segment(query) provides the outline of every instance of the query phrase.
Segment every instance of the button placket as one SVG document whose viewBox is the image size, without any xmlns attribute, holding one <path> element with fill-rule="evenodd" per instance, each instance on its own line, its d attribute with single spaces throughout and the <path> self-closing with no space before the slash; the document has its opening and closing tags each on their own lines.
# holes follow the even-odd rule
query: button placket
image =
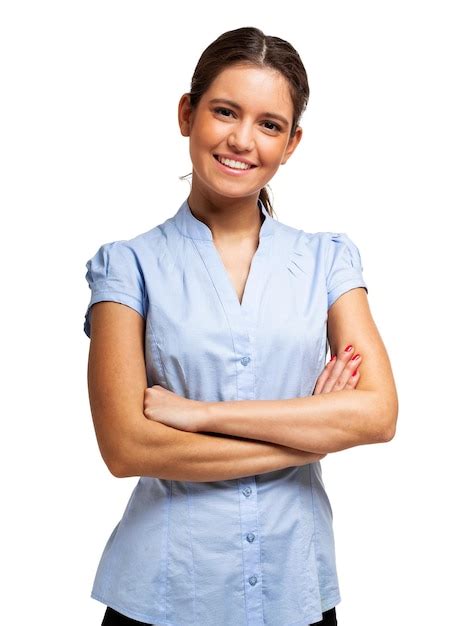
<svg viewBox="0 0 469 626">
<path fill-rule="evenodd" d="M 253 257 L 246 282 L 241 305 L 220 255 L 215 246 L 209 229 L 198 223 L 194 217 L 187 213 L 188 222 L 202 239 L 194 239 L 194 244 L 199 251 L 217 293 L 228 323 L 232 338 L 233 350 L 229 364 L 234 366 L 236 378 L 236 400 L 252 400 L 256 399 L 255 357 L 255 343 L 260 302 L 262 292 L 259 288 L 265 281 L 272 269 L 269 259 L 272 247 L 274 224 L 272 218 L 266 216 L 260 235 L 258 247 Z M 256 478 L 252 475 L 238 480 L 240 508 L 241 548 L 243 552 L 246 622 L 251 626 L 264 626 L 264 620 L 262 598 L 262 577 L 260 551 L 260 538 L 258 524 L 258 508 Z"/>
<path fill-rule="evenodd" d="M 259 530 L 257 525 L 258 521 L 257 512 L 258 507 L 257 500 L 257 489 L 255 477 L 247 477 L 239 480 L 240 492 L 240 517 L 243 540 L 242 544 L 245 580 L 245 588 L 246 616 L 251 626 L 263 626 L 264 620 L 262 606 L 262 593 L 260 561 L 260 543 L 256 540 Z"/>
</svg>

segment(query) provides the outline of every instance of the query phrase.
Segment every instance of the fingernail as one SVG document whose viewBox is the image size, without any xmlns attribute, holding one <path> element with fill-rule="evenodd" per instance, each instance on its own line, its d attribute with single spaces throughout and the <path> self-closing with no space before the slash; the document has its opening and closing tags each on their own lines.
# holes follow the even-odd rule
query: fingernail
<svg viewBox="0 0 469 626">
<path fill-rule="evenodd" d="M 336 359 L 336 355 L 332 356 L 329 362 L 330 362 Z"/>
<path fill-rule="evenodd" d="M 359 358 L 360 356 L 360 355 L 358 352 L 357 354 L 353 356 L 351 360 L 355 360 Z"/>
<path fill-rule="evenodd" d="M 358 370 L 355 370 L 352 375 L 353 376 L 355 376 L 356 375 Z"/>
<path fill-rule="evenodd" d="M 349 352 L 352 348 L 353 346 L 349 344 L 345 349 L 345 351 Z"/>
</svg>

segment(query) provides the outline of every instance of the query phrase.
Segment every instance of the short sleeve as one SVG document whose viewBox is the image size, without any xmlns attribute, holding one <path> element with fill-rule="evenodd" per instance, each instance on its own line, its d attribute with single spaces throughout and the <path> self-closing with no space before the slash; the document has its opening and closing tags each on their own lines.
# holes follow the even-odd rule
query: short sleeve
<svg viewBox="0 0 469 626">
<path fill-rule="evenodd" d="M 330 239 L 327 254 L 327 261 L 326 265 L 327 277 L 326 276 L 328 299 L 328 308 L 330 308 L 340 295 L 356 287 L 364 287 L 368 294 L 368 288 L 362 274 L 363 268 L 362 269 L 361 257 L 358 248 L 346 233 L 327 233 Z"/>
<path fill-rule="evenodd" d="M 96 253 L 86 264 L 86 279 L 91 290 L 91 297 L 85 314 L 84 331 L 88 337 L 91 337 L 91 306 L 100 301 L 111 301 L 120 303 L 132 308 L 145 318 L 146 313 L 145 296 L 145 287 L 140 265 L 135 251 L 124 241 L 116 241 L 109 243 L 103 244 Z"/>
</svg>

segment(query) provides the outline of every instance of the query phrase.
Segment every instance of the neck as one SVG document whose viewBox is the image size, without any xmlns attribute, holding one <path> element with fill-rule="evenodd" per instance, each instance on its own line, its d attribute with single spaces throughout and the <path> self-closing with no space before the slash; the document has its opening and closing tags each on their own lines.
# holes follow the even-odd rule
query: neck
<svg viewBox="0 0 469 626">
<path fill-rule="evenodd" d="M 213 239 L 220 242 L 231 243 L 258 236 L 264 217 L 257 203 L 259 194 L 245 198 L 233 198 L 211 199 L 191 191 L 187 200 L 190 209 L 194 216 L 208 226 L 212 232 Z"/>
</svg>

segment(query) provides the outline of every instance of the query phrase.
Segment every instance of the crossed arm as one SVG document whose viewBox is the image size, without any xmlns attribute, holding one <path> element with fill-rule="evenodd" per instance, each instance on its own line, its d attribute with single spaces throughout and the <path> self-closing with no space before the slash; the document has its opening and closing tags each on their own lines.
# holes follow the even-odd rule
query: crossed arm
<svg viewBox="0 0 469 626">
<path fill-rule="evenodd" d="M 387 354 L 371 315 L 365 290 L 360 287 L 347 292 L 333 304 L 329 311 L 328 326 L 329 340 L 333 354 L 337 354 L 339 368 L 349 361 L 353 351 L 346 353 L 345 348 L 350 338 L 357 355 L 361 355 L 360 379 L 356 389 L 335 391 L 299 398 L 280 400 L 246 400 L 215 402 L 188 402 L 160 387 L 152 393 L 152 389 L 148 389 L 145 398 L 145 415 L 172 427 L 193 432 L 213 432 L 270 442 L 309 452 L 324 454 L 363 444 L 386 442 L 394 437 L 397 415 L 397 395 Z"/>
<path fill-rule="evenodd" d="M 112 474 L 119 477 L 144 475 L 177 480 L 209 481 L 238 478 L 317 461 L 327 453 L 362 444 L 388 441 L 394 436 L 398 409 L 397 394 L 387 353 L 371 315 L 365 289 L 355 288 L 343 294 L 329 309 L 328 336 L 332 354 L 340 355 L 342 346 L 351 343 L 362 356 L 360 380 L 356 389 L 327 393 L 289 400 L 201 403 L 176 396 L 178 402 L 185 403 L 185 408 L 198 416 L 196 433 L 176 428 L 156 420 L 147 419 L 143 411 L 142 401 L 146 388 L 146 374 L 143 356 L 144 320 L 133 309 L 114 303 L 99 303 L 94 305 L 88 376 L 91 410 L 101 453 Z"/>
<path fill-rule="evenodd" d="M 197 432 L 205 431 L 223 433 L 276 443 L 309 452 L 326 453 L 334 452 L 358 445 L 389 441 L 394 434 L 393 415 L 378 392 L 359 389 L 337 391 L 303 398 L 269 401 L 237 401 L 208 404 L 205 418 L 201 420 Z"/>
</svg>

